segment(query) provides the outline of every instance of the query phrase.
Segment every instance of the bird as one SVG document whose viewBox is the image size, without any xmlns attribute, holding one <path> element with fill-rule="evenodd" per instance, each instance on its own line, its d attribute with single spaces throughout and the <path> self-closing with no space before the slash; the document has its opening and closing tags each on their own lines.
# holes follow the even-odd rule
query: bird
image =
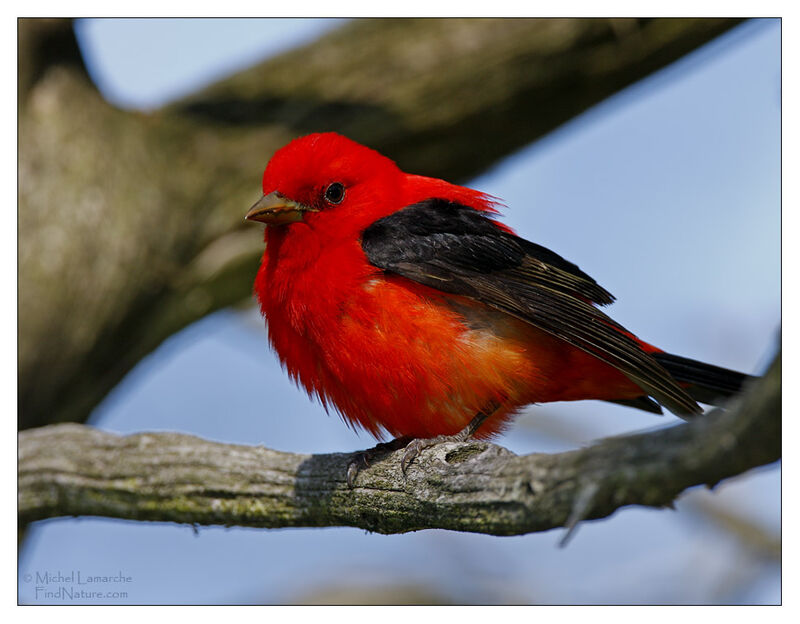
<svg viewBox="0 0 800 624">
<path fill-rule="evenodd" d="M 355 455 L 346 472 L 351 487 L 360 469 L 385 451 L 404 448 L 402 471 L 425 449 L 447 440 L 488 439 L 504 431 L 517 413 L 529 404 L 598 399 L 662 414 L 662 407 L 687 420 L 704 412 L 698 402 L 718 406 L 741 391 L 749 375 L 668 353 L 643 341 L 602 311 L 615 298 L 579 267 L 549 249 L 521 237 L 499 220 L 500 201 L 485 193 L 439 179 L 403 172 L 393 160 L 338 133 L 326 132 L 299 136 L 275 152 L 262 174 L 263 196 L 247 211 L 245 219 L 265 224 L 265 248 L 254 284 L 254 293 L 266 322 L 269 342 L 291 379 L 329 410 L 333 407 L 351 427 L 365 430 L 379 440 L 394 438 Z"/>
</svg>

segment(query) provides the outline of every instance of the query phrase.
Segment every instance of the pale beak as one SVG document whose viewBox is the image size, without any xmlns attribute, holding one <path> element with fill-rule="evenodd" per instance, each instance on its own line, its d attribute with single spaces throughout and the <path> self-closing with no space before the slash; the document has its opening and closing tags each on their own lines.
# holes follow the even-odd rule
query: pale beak
<svg viewBox="0 0 800 624">
<path fill-rule="evenodd" d="M 282 225 L 296 222 L 302 220 L 304 213 L 310 211 L 316 212 L 317 210 L 289 199 L 276 191 L 266 195 L 262 196 L 250 209 L 245 216 L 245 220 L 258 221 L 270 225 Z"/>
</svg>

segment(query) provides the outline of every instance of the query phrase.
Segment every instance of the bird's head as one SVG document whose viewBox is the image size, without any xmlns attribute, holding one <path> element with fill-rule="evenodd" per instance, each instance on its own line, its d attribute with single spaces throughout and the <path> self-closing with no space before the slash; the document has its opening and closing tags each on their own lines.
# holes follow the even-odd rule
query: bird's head
<svg viewBox="0 0 800 624">
<path fill-rule="evenodd" d="M 311 226 L 335 222 L 368 223 L 398 208 L 403 175 L 393 161 L 373 150 L 335 133 L 316 133 L 296 139 L 276 152 L 266 167 L 263 177 L 263 197 L 247 212 L 246 219 L 265 223 L 269 226 L 285 226 L 304 221 Z"/>
</svg>

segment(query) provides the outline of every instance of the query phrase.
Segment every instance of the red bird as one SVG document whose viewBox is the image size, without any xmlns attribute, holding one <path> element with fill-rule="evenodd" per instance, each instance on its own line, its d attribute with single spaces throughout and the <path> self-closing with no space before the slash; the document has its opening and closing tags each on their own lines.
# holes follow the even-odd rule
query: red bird
<svg viewBox="0 0 800 624">
<path fill-rule="evenodd" d="M 640 340 L 597 308 L 612 302 L 614 297 L 576 266 L 548 249 L 523 239 L 495 220 L 497 202 L 486 194 L 437 179 L 404 173 L 389 158 L 335 133 L 323 133 L 298 138 L 276 152 L 263 173 L 263 195 L 245 218 L 266 223 L 266 248 L 254 288 L 267 323 L 270 342 L 291 377 L 327 407 L 332 404 L 351 426 L 364 428 L 379 439 L 386 432 L 398 438 L 392 448 L 407 447 L 403 468 L 424 448 L 446 436 L 486 438 L 502 430 L 517 411 L 531 403 L 595 399 L 621 403 L 660 413 L 660 404 L 683 418 L 703 412 L 695 400 L 714 404 L 738 392 L 747 376 L 664 352 Z M 363 464 L 380 446 L 357 459 Z"/>
</svg>

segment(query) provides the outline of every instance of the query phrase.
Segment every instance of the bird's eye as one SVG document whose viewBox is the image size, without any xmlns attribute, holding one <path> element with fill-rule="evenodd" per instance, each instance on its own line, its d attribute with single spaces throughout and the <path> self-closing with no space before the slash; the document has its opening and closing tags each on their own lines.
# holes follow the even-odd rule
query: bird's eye
<svg viewBox="0 0 800 624">
<path fill-rule="evenodd" d="M 324 194 L 324 197 L 327 202 L 331 204 L 339 204 L 343 200 L 345 192 L 344 186 L 338 182 L 334 182 L 327 187 Z"/>
</svg>

